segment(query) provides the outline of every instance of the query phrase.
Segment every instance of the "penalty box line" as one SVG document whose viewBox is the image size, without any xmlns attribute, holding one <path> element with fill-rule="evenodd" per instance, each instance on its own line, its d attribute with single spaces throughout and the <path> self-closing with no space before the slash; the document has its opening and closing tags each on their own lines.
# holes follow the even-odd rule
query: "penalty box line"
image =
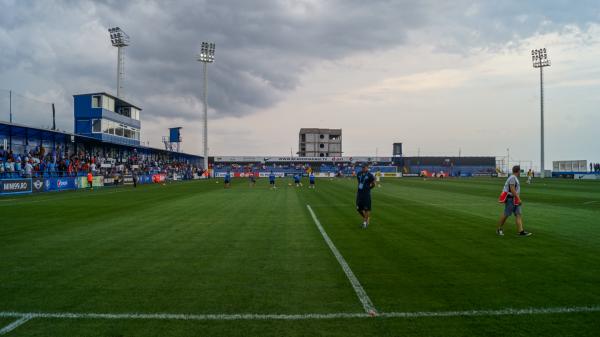
<svg viewBox="0 0 600 337">
<path fill-rule="evenodd" d="M 307 208 L 324 240 L 328 246 L 345 273 L 362 305 L 365 312 L 370 315 L 376 315 L 377 311 L 374 306 L 371 300 L 355 275 L 346 261 L 327 234 L 310 205 L 306 204 Z"/>
<path fill-rule="evenodd" d="M 6 326 L 0 329 L 0 335 L 2 335 L 7 334 L 28 321 L 32 318 L 33 318 L 31 315 L 27 314 L 23 314 L 12 316 L 6 315 L 8 316 L 5 316 L 1 315 L 6 313 L 0 313 L 0 317 L 18 317 L 18 319 L 12 322 Z"/>
</svg>

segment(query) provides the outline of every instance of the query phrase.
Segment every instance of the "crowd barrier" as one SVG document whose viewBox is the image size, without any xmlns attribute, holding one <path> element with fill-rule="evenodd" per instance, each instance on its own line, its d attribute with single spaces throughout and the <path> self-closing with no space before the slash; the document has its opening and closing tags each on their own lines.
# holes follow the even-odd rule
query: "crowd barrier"
<svg viewBox="0 0 600 337">
<path fill-rule="evenodd" d="M 260 171 L 258 172 L 247 172 L 243 173 L 237 172 L 230 172 L 230 176 L 233 178 L 246 178 L 252 176 L 266 178 L 272 173 L 268 171 Z M 277 172 L 273 172 L 274 175 L 279 178 L 287 177 L 291 177 L 297 174 L 301 174 L 302 177 L 308 177 L 308 173 L 295 173 Z M 331 178 L 336 177 L 336 172 L 315 172 L 314 175 L 318 178 Z M 387 177 L 391 177 L 396 178 L 404 176 L 399 172 L 386 172 L 381 174 L 381 178 Z M 218 178 L 225 178 L 226 172 L 218 171 L 220 172 L 214 172 L 213 177 Z M 351 176 L 351 174 L 347 174 L 344 176 Z"/>
<path fill-rule="evenodd" d="M 43 177 L 21 178 L 10 178 L 0 179 L 0 195 L 10 195 L 73 190 L 90 188 L 86 176 L 74 176 L 72 177 Z M 109 175 L 107 176 L 93 176 L 92 187 L 107 187 L 129 185 L 134 185 L 134 175 L 123 175 L 115 176 Z M 162 173 L 157 174 L 137 175 L 137 184 L 141 184 L 162 183 L 168 180 L 189 180 L 188 178 L 176 174 L 169 176 Z M 198 177 L 194 177 L 191 179 L 198 179 Z"/>
</svg>

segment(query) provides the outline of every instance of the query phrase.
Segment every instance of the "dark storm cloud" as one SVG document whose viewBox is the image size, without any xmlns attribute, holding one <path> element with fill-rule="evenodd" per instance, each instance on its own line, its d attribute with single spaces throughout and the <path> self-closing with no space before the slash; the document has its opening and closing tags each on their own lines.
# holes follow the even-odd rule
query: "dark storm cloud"
<svg viewBox="0 0 600 337">
<path fill-rule="evenodd" d="M 202 41 L 209 40 L 217 42 L 216 62 L 209 66 L 209 103 L 216 116 L 239 116 L 273 106 L 298 86 L 303 72 L 322 60 L 335 60 L 354 55 L 392 48 L 404 44 L 411 35 L 428 37 L 426 43 L 450 50 L 463 51 L 473 46 L 482 47 L 504 42 L 516 36 L 526 36 L 537 32 L 545 21 L 555 24 L 584 24 L 599 19 L 598 5 L 593 2 L 577 2 L 577 9 L 564 0 L 548 3 L 505 1 L 484 3 L 457 1 L 450 4 L 440 1 L 231 1 L 38 1 L 0 1 L 0 75 L 17 70 L 31 73 L 61 88 L 67 102 L 72 93 L 101 90 L 114 91 L 116 52 L 109 45 L 107 27 L 120 26 L 131 36 L 132 44 L 126 48 L 126 95 L 145 108 L 146 117 L 178 117 L 190 120 L 199 116 L 202 79 L 201 65 L 193 59 Z M 34 83 L 21 83 L 13 77 L 11 83 L 2 83 L 2 87 L 35 87 Z"/>
</svg>

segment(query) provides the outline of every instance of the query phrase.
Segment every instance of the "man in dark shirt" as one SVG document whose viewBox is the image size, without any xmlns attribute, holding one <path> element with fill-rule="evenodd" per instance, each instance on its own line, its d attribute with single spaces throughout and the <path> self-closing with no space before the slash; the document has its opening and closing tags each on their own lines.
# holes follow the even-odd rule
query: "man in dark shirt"
<svg viewBox="0 0 600 337">
<path fill-rule="evenodd" d="M 363 164 L 361 172 L 357 173 L 358 187 L 356 199 L 356 204 L 357 210 L 363 219 L 362 228 L 364 229 L 368 228 L 370 216 L 371 210 L 371 197 L 370 193 L 371 189 L 375 186 L 375 178 L 372 173 L 369 172 L 369 168 L 368 164 Z"/>
</svg>

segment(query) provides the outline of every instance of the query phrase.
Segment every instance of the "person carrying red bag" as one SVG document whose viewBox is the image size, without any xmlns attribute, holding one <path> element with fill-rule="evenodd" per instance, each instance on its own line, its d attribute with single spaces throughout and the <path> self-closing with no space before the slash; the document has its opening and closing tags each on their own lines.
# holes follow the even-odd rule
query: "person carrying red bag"
<svg viewBox="0 0 600 337">
<path fill-rule="evenodd" d="M 504 212 L 501 216 L 497 228 L 496 233 L 500 236 L 504 236 L 503 226 L 507 219 L 514 214 L 518 232 L 518 235 L 526 237 L 532 235 L 532 233 L 525 231 L 523 227 L 522 214 L 522 203 L 520 197 L 520 185 L 518 177 L 519 177 L 521 170 L 519 165 L 512 167 L 512 174 L 507 179 L 504 185 L 503 190 L 498 201 L 505 204 Z"/>
</svg>

